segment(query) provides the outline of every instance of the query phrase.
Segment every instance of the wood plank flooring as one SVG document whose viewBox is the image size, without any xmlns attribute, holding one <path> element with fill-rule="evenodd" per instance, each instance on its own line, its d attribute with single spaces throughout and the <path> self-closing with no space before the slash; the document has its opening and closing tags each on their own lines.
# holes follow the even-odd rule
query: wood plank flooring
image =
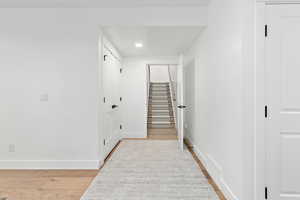
<svg viewBox="0 0 300 200">
<path fill-rule="evenodd" d="M 148 128 L 148 139 L 154 139 L 171 140 L 176 140 L 177 138 L 177 133 L 175 128 L 161 128 L 163 129 L 155 128 Z"/>
<path fill-rule="evenodd" d="M 217 194 L 220 200 L 226 200 L 225 196 L 219 188 L 215 182 L 209 174 L 207 170 L 204 166 L 202 162 L 199 159 L 194 151 L 192 146 L 190 142 L 186 139 L 185 138 L 184 142 L 187 148 L 190 152 L 200 168 L 200 169 L 207 179 L 209 183 L 210 183 Z"/>
<path fill-rule="evenodd" d="M 0 200 L 79 200 L 82 195 L 93 179 L 97 174 L 99 170 L 0 170 Z"/>
</svg>

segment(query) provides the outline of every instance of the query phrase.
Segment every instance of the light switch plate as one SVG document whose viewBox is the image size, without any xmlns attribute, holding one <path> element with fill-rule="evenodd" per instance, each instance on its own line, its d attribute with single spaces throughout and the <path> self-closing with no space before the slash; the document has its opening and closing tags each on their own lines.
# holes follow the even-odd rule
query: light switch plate
<svg viewBox="0 0 300 200">
<path fill-rule="evenodd" d="M 41 94 L 40 96 L 40 100 L 41 102 L 45 102 L 48 101 L 48 94 Z"/>
<path fill-rule="evenodd" d="M 188 124 L 186 122 L 184 125 L 185 130 L 186 129 L 188 128 Z"/>
<path fill-rule="evenodd" d="M 15 152 L 15 145 L 13 144 L 9 144 L 8 149 L 8 151 L 12 153 Z"/>
</svg>

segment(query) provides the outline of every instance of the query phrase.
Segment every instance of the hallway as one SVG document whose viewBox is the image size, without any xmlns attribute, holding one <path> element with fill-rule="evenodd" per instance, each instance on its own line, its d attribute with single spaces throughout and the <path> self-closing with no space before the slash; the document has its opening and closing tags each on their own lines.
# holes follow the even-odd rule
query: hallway
<svg viewBox="0 0 300 200">
<path fill-rule="evenodd" d="M 250 200 L 300 200 L 300 55 L 300 0 L 114 0 L 110 1 L 98 0 L 0 0 L 0 195 L 1 200 L 93 200 L 226 200 Z"/>
</svg>

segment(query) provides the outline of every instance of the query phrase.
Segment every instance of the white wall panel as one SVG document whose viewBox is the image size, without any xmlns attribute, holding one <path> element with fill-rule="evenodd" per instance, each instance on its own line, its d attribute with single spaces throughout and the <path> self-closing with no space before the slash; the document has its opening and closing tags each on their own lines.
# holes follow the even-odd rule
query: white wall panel
<svg viewBox="0 0 300 200">
<path fill-rule="evenodd" d="M 169 77 L 168 66 L 166 65 L 154 65 L 150 66 L 150 81 L 153 82 L 169 82 Z"/>
<path fill-rule="evenodd" d="M 243 46 L 243 14 L 242 12 L 245 1 L 232 0 L 228 1 L 219 1 L 213 0 L 209 6 L 208 13 L 208 25 L 200 37 L 189 50 L 185 52 L 184 57 L 185 66 L 193 60 L 196 60 L 195 73 L 195 94 L 196 98 L 195 103 L 195 112 L 194 117 L 195 125 L 194 129 L 190 130 L 188 136 L 194 145 L 208 170 L 214 179 L 226 195 L 228 199 L 232 200 L 245 199 L 243 185 L 245 181 L 243 171 L 244 170 L 243 157 L 245 153 L 243 143 L 244 139 L 243 132 L 243 82 L 242 78 L 243 74 L 243 56 L 242 52 Z"/>
</svg>

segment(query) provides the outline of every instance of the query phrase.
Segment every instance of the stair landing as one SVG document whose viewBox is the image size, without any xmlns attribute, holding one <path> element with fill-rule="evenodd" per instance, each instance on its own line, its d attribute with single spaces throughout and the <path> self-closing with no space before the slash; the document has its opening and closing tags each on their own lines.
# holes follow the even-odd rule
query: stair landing
<svg viewBox="0 0 300 200">
<path fill-rule="evenodd" d="M 161 129 L 157 128 L 148 128 L 148 139 L 153 139 L 170 140 L 176 140 L 177 138 L 177 133 L 175 128 L 168 128 L 170 129 L 165 128 Z"/>
</svg>

